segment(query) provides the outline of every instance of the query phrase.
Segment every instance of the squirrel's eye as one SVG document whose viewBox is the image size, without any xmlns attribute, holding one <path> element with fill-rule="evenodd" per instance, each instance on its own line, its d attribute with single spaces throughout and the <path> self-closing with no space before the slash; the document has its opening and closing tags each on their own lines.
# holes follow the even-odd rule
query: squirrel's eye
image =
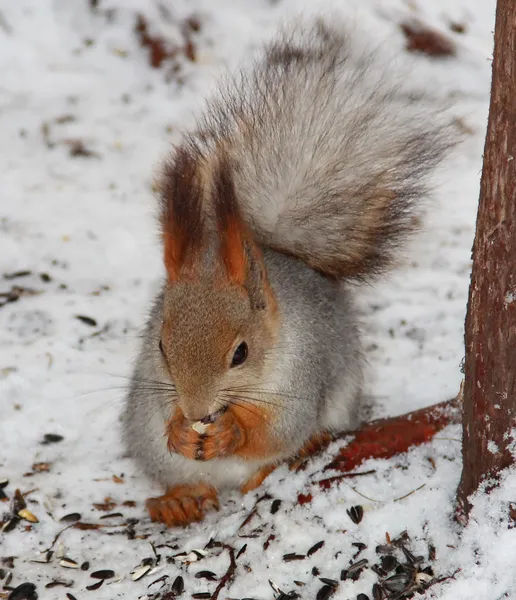
<svg viewBox="0 0 516 600">
<path fill-rule="evenodd" d="M 164 350 L 163 345 L 161 339 L 159 342 L 159 349 L 162 355 L 164 356 Z"/>
<path fill-rule="evenodd" d="M 236 349 L 232 359 L 231 367 L 235 367 L 240 365 L 244 363 L 247 357 L 248 353 L 248 347 L 246 342 L 242 342 Z"/>
</svg>

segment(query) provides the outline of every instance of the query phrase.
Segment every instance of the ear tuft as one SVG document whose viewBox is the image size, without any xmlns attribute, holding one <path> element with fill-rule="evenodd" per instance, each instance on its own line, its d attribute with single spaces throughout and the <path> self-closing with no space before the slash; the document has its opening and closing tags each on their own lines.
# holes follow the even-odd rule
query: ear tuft
<svg viewBox="0 0 516 600">
<path fill-rule="evenodd" d="M 164 245 L 164 262 L 170 282 L 177 281 L 182 273 L 188 273 L 198 259 L 203 244 L 202 191 L 202 186 L 199 176 L 199 157 L 184 148 L 179 148 L 172 160 L 166 163 L 160 185 L 162 210 L 161 217 Z"/>
<path fill-rule="evenodd" d="M 235 189 L 231 172 L 231 165 L 228 156 L 223 153 L 213 175 L 213 203 L 219 236 L 219 250 L 227 275 L 231 282 L 237 285 L 245 286 L 249 275 L 248 253 L 247 249 L 253 243 L 246 225 L 240 214 Z"/>
</svg>

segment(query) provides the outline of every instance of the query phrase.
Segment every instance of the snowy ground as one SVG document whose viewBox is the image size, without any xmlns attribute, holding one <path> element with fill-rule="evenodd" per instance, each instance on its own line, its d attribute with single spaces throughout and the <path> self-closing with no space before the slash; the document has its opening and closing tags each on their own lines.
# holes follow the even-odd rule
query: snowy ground
<svg viewBox="0 0 516 600">
<path fill-rule="evenodd" d="M 334 598 L 370 598 L 378 577 L 369 567 L 380 560 L 374 548 L 408 530 L 407 547 L 443 580 L 420 597 L 430 598 L 495 600 L 516 597 L 515 534 L 500 524 L 500 514 L 516 496 L 514 474 L 491 498 L 478 498 L 470 526 L 461 536 L 452 519 L 454 493 L 460 474 L 460 429 L 449 426 L 431 444 L 389 461 L 368 461 L 359 470 L 375 473 L 352 479 L 300 506 L 297 494 L 310 492 L 329 456 L 316 459 L 305 472 L 293 475 L 279 468 L 255 494 L 225 496 L 221 512 L 186 530 L 168 530 L 150 523 L 143 506 L 145 497 L 159 492 L 122 455 L 118 437 L 118 416 L 146 307 L 161 273 L 151 189 L 153 167 L 212 85 L 219 69 L 249 54 L 273 28 L 286 2 L 259 0 L 169 0 L 160 4 L 143 0 L 5 0 L 0 3 L 0 121 L 2 161 L 0 185 L 0 294 L 12 291 L 11 300 L 0 307 L 0 477 L 10 480 L 4 491 L 10 499 L 19 487 L 38 523 L 22 521 L 0 535 L 0 598 L 8 596 L 8 588 L 28 581 L 36 585 L 39 598 L 166 598 L 176 577 L 183 576 L 185 594 L 214 592 L 220 582 L 194 577 L 200 571 L 212 571 L 219 581 L 228 568 L 230 550 L 214 546 L 201 562 L 185 563 L 173 555 L 206 545 L 210 537 L 239 551 L 233 584 L 221 590 L 219 598 L 278 598 L 268 580 L 283 590 L 313 599 L 325 584 L 316 576 L 339 580 L 341 571 L 360 558 L 370 561 L 359 577 L 339 582 Z M 378 286 L 360 292 L 369 367 L 370 416 L 395 415 L 455 396 L 459 386 L 463 327 L 489 90 L 494 0 L 435 0 L 426 3 L 391 0 L 342 0 L 340 10 L 401 55 L 406 53 L 399 23 L 415 13 L 456 42 L 457 55 L 446 60 L 417 56 L 414 74 L 432 93 L 457 99 L 457 126 L 466 132 L 466 140 L 440 176 L 435 201 L 401 271 Z M 158 32 L 182 50 L 153 70 L 133 28 L 140 12 Z M 161 556 L 155 571 L 134 582 L 128 574 L 146 557 L 156 561 L 151 542 Z M 70 513 L 80 513 L 82 522 L 102 527 L 83 531 L 59 520 Z M 90 573 L 110 568 L 116 575 L 96 590 L 86 589 L 97 581 Z M 326 544 L 307 558 L 289 561 L 284 554 L 302 554 L 323 539 Z M 345 511 L 362 504 L 364 519 L 356 525 Z M 55 552 L 48 564 L 30 562 L 51 546 Z M 85 566 L 84 570 L 66 568 L 58 556 L 62 554 Z M 62 436 L 59 442 L 43 443 L 46 433 Z M 240 526 L 256 505 L 256 513 L 244 527 Z M 21 270 L 30 274 L 8 278 Z"/>
</svg>

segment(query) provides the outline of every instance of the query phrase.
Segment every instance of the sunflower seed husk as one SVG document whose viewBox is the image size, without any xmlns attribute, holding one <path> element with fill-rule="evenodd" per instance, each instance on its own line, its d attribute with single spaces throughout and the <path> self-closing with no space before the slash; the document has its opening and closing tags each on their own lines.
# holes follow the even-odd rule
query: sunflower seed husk
<svg viewBox="0 0 516 600">
<path fill-rule="evenodd" d="M 149 565 L 140 565 L 134 569 L 130 574 L 131 578 L 133 581 L 137 581 L 143 577 L 150 571 L 152 567 Z"/>
<path fill-rule="evenodd" d="M 26 508 L 24 508 L 17 513 L 19 517 L 31 523 L 38 523 L 39 521 L 37 517 L 30 511 Z"/>
<path fill-rule="evenodd" d="M 17 516 L 13 518 L 9 519 L 3 523 L 0 529 L 0 533 L 6 533 L 13 530 L 14 529 L 16 525 L 20 520 Z"/>
<path fill-rule="evenodd" d="M 49 550 L 45 552 L 44 551 L 44 556 L 30 560 L 29 562 L 34 563 L 41 563 L 45 564 L 49 563 L 53 555 L 53 551 Z"/>
<path fill-rule="evenodd" d="M 410 579 L 408 575 L 404 573 L 400 573 L 392 576 L 384 580 L 383 584 L 385 588 L 392 592 L 399 593 L 405 590 L 409 583 Z"/>
<path fill-rule="evenodd" d="M 72 587 L 74 583 L 74 581 L 72 580 L 60 579 L 55 579 L 45 585 L 46 590 L 47 589 L 51 589 L 55 587 L 61 586 L 66 587 Z"/>
<path fill-rule="evenodd" d="M 348 515 L 353 522 L 353 523 L 358 524 L 360 523 L 363 517 L 363 512 L 364 514 L 363 508 L 361 505 L 357 505 L 352 507 L 346 511 Z"/>
<path fill-rule="evenodd" d="M 211 592 L 200 592 L 192 594 L 192 598 L 198 600 L 207 599 L 211 598 L 212 595 Z"/>
<path fill-rule="evenodd" d="M 75 569 L 79 569 L 79 564 L 75 561 L 74 560 L 67 557 L 63 557 L 59 562 L 59 565 L 66 568 Z"/>
<path fill-rule="evenodd" d="M 11 502 L 11 513 L 16 516 L 22 510 L 26 508 L 26 503 L 24 498 L 19 489 L 16 489 Z"/>
<path fill-rule="evenodd" d="M 383 556 L 381 559 L 381 568 L 387 573 L 395 569 L 398 563 L 397 559 L 394 556 L 390 555 L 386 555 L 388 556 Z"/>
<path fill-rule="evenodd" d="M 348 576 L 357 571 L 363 568 L 368 564 L 368 560 L 367 559 L 363 559 L 361 560 L 356 562 L 351 565 L 347 568 Z"/>
<path fill-rule="evenodd" d="M 242 555 L 244 554 L 247 548 L 247 544 L 244 544 L 240 549 L 237 554 L 235 558 L 237 559 Z"/>
</svg>

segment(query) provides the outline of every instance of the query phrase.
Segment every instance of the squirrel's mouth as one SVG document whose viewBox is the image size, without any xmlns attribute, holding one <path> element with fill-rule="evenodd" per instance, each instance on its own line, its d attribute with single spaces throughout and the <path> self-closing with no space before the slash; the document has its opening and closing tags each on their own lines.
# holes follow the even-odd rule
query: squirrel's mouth
<svg viewBox="0 0 516 600">
<path fill-rule="evenodd" d="M 224 406 L 215 412 L 208 415 L 199 420 L 198 422 L 203 424 L 205 425 L 213 423 L 223 414 L 225 413 L 228 407 Z"/>
</svg>

